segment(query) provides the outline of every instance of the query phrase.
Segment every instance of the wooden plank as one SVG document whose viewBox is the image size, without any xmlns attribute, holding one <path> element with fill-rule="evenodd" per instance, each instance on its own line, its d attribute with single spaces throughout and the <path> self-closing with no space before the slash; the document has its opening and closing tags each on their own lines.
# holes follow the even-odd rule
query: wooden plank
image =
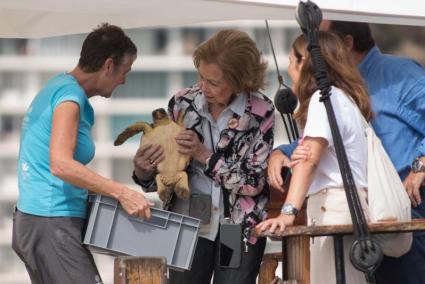
<svg viewBox="0 0 425 284">
<path fill-rule="evenodd" d="M 282 234 L 271 234 L 267 232 L 262 233 L 257 230 L 253 231 L 254 236 L 269 237 L 273 240 L 279 240 L 283 237 L 304 235 L 311 236 L 317 236 L 336 235 L 340 234 L 345 235 L 353 233 L 353 225 L 324 225 L 316 226 L 288 226 Z M 369 223 L 368 226 L 371 233 L 388 233 L 407 232 L 420 231 L 425 230 L 425 219 L 415 219 L 410 222 L 391 222 Z"/>
<path fill-rule="evenodd" d="M 158 257 L 116 257 L 114 264 L 114 284 L 163 284 L 167 283 L 166 272 L 166 259 Z"/>
</svg>

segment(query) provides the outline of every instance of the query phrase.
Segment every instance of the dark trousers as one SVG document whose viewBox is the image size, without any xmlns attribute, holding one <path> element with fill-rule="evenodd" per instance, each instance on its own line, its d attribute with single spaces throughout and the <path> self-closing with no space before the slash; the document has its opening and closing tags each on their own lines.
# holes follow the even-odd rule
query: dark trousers
<svg viewBox="0 0 425 284">
<path fill-rule="evenodd" d="M 25 264 L 31 280 L 32 284 L 72 284 L 76 283 L 83 284 L 98 284 L 102 283 L 91 253 L 82 243 L 82 234 L 85 224 L 85 219 L 69 217 L 43 217 L 31 215 L 16 211 L 13 218 L 13 225 L 12 248 Z"/>
<path fill-rule="evenodd" d="M 404 255 L 398 258 L 389 257 L 385 256 L 382 263 L 375 273 L 377 282 L 379 284 L 425 284 L 425 231 L 413 232 L 413 242 L 410 251 Z M 422 187 L 421 192 L 422 203 L 417 207 L 412 209 L 412 218 L 414 219 L 425 218 L 425 188 Z"/>
<path fill-rule="evenodd" d="M 266 243 L 266 238 L 259 239 L 255 245 L 249 245 L 248 253 L 242 251 L 241 266 L 237 269 L 225 269 L 219 267 L 218 258 L 218 250 L 219 248 L 218 237 L 214 242 L 200 237 L 197 244 L 192 265 L 190 271 L 180 272 L 171 269 L 169 275 L 170 279 L 169 284 L 210 284 L 213 276 L 213 284 L 255 284 L 262 259 Z"/>
</svg>

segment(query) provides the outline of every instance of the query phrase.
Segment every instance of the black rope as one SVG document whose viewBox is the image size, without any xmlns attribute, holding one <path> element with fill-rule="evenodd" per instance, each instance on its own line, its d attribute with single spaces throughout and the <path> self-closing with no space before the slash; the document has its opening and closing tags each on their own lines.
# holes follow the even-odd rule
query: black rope
<svg viewBox="0 0 425 284">
<path fill-rule="evenodd" d="M 298 128 L 295 121 L 293 117 L 293 110 L 286 111 L 284 116 L 281 110 L 279 109 L 280 114 L 284 124 L 285 130 L 290 144 L 294 141 L 299 138 L 299 133 Z M 280 92 L 282 87 L 286 88 L 290 92 L 291 88 L 284 83 L 283 77 L 280 73 L 276 57 L 272 40 L 269 26 L 267 20 L 265 20 L 266 28 L 267 32 L 274 61 L 276 69 L 278 81 L 279 83 L 278 90 L 275 96 L 275 100 L 278 95 L 282 95 Z M 285 115 L 287 117 L 288 123 L 286 122 Z M 294 107 L 295 110 L 296 103 Z M 289 128 L 288 126 L 289 123 Z"/>
<path fill-rule="evenodd" d="M 274 49 L 272 42 L 271 35 L 269 27 L 268 22 L 269 21 L 265 20 L 266 25 L 266 29 L 267 31 L 270 44 L 271 49 L 275 64 L 276 70 L 278 75 L 279 87 L 279 89 L 281 85 L 288 87 L 283 83 L 283 78 L 280 73 L 276 57 Z"/>
<path fill-rule="evenodd" d="M 283 114 L 281 113 L 280 113 L 282 120 L 283 121 L 286 133 L 287 134 L 289 143 L 292 143 L 294 141 L 292 137 L 294 137 L 291 134 L 290 129 L 292 130 L 291 125 L 289 126 L 290 128 L 288 128 L 288 126 L 285 118 Z"/>
</svg>

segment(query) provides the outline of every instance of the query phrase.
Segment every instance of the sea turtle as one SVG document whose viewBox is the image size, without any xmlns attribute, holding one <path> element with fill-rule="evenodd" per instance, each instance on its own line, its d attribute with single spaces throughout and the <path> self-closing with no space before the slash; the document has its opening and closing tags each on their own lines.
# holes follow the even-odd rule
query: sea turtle
<svg viewBox="0 0 425 284">
<path fill-rule="evenodd" d="M 165 159 L 157 165 L 158 174 L 156 175 L 157 191 L 159 196 L 162 201 L 167 202 L 170 200 L 173 190 L 179 198 L 186 199 L 190 196 L 187 173 L 185 171 L 190 161 L 190 156 L 181 154 L 177 150 L 178 146 L 174 138 L 177 134 L 185 129 L 183 123 L 184 113 L 180 112 L 176 122 L 171 120 L 164 109 L 160 108 L 152 112 L 153 124 L 142 121 L 137 122 L 125 129 L 116 139 L 114 143 L 115 146 L 123 144 L 129 138 L 142 131 L 144 134 L 141 139 L 140 145 L 151 144 L 158 144 L 163 147 L 165 154 Z"/>
</svg>

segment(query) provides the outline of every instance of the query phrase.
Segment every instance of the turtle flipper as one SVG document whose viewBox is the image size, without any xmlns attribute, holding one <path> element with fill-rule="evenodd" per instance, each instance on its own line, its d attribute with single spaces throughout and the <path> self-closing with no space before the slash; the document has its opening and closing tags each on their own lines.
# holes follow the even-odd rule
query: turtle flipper
<svg viewBox="0 0 425 284">
<path fill-rule="evenodd" d="M 168 201 L 172 194 L 173 188 L 168 182 L 166 176 L 165 176 L 161 174 L 157 174 L 155 178 L 157 186 L 157 191 L 158 195 L 161 200 L 161 201 L 166 202 Z M 164 182 L 165 180 L 165 184 Z"/>
<path fill-rule="evenodd" d="M 184 200 L 186 200 L 188 199 L 190 195 L 190 191 L 188 183 L 188 177 L 186 172 L 183 171 L 175 173 L 178 180 L 174 186 L 174 190 L 178 197 Z"/>
<path fill-rule="evenodd" d="M 141 121 L 139 121 L 128 127 L 122 132 L 120 133 L 116 139 L 115 138 L 114 145 L 117 146 L 123 144 L 127 139 L 142 131 L 142 132 L 147 133 L 151 131 L 152 129 L 151 125 L 145 122 Z"/>
</svg>

